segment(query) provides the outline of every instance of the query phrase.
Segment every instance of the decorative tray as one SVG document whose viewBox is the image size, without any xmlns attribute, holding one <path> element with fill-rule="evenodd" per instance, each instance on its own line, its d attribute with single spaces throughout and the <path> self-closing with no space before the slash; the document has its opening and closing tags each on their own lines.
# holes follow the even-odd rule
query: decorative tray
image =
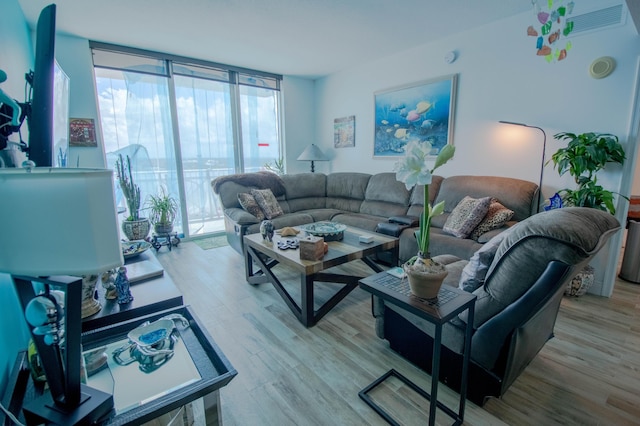
<svg viewBox="0 0 640 426">
<path fill-rule="evenodd" d="M 137 256 L 149 249 L 152 245 L 148 242 L 143 240 L 137 240 L 131 241 L 121 242 L 121 247 L 123 254 L 124 258 L 127 259 Z"/>
<path fill-rule="evenodd" d="M 325 241 L 338 241 L 343 239 L 344 233 L 347 227 L 346 225 L 334 222 L 324 221 L 299 226 L 299 228 L 303 230 L 309 234 L 314 236 L 323 237 Z"/>
</svg>

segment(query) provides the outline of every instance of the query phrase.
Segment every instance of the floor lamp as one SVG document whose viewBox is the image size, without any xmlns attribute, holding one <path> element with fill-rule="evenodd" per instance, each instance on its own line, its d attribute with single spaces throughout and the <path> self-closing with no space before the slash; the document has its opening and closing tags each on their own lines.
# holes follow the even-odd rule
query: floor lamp
<svg viewBox="0 0 640 426">
<path fill-rule="evenodd" d="M 0 169 L 0 222 L 5 225 L 0 235 L 0 246 L 5 248 L 0 259 L 0 271 L 11 274 L 30 332 L 39 354 L 49 389 L 40 397 L 26 403 L 22 407 L 28 424 L 50 423 L 67 425 L 90 424 L 107 415 L 113 407 L 113 396 L 81 384 L 81 324 L 82 276 L 95 274 L 123 265 L 123 259 L 119 239 L 114 193 L 113 174 L 111 170 L 49 168 L 14 169 Z"/>
<path fill-rule="evenodd" d="M 499 121 L 499 123 L 519 126 L 537 129 L 541 131 L 543 135 L 543 143 L 542 158 L 541 162 L 539 183 L 538 198 L 538 202 L 536 208 L 536 213 L 540 211 L 540 206 L 542 202 L 542 188 L 544 167 L 545 163 L 546 147 L 546 139 L 547 139 L 545 131 L 541 127 L 529 125 L 522 123 L 513 122 L 507 121 Z"/>
</svg>

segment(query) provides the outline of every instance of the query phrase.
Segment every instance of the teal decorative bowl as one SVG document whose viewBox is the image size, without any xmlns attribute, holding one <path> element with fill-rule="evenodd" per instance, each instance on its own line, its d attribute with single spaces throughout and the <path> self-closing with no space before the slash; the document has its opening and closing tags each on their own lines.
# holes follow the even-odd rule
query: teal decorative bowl
<svg viewBox="0 0 640 426">
<path fill-rule="evenodd" d="M 324 221 L 299 226 L 300 229 L 304 230 L 307 234 L 319 237 L 323 237 L 325 241 L 338 241 L 342 240 L 344 236 L 344 232 L 347 227 L 346 225 L 334 222 Z"/>
</svg>

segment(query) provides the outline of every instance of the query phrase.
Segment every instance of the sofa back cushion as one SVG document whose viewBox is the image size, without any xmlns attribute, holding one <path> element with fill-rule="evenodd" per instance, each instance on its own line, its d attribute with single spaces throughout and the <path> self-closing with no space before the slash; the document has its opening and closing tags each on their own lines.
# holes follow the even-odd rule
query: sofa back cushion
<svg viewBox="0 0 640 426">
<path fill-rule="evenodd" d="M 423 210 L 424 202 L 424 185 L 417 185 L 412 188 L 409 208 L 407 212 L 408 215 L 419 216 Z M 441 175 L 433 175 L 431 184 L 429 186 L 429 201 L 433 206 L 441 185 L 444 179 Z"/>
<path fill-rule="evenodd" d="M 359 212 L 361 204 L 365 198 L 365 194 L 368 182 L 371 177 L 370 174 L 351 172 L 342 172 L 340 173 L 332 173 L 327 176 L 326 197 L 326 208 L 342 210 L 352 212 Z"/>
<path fill-rule="evenodd" d="M 512 220 L 521 221 L 536 212 L 537 195 L 538 187 L 535 183 L 523 180 L 505 177 L 487 176 L 461 176 L 446 177 L 441 185 L 435 202 L 445 201 L 445 212 L 450 213 L 466 195 L 474 198 L 491 197 L 495 198 L 507 208 L 514 211 Z"/>
<path fill-rule="evenodd" d="M 364 200 L 360 208 L 360 213 L 384 217 L 388 217 L 406 214 L 411 194 L 404 184 L 396 179 L 395 173 L 388 172 L 373 175 L 369 180 L 366 188 Z"/>
<path fill-rule="evenodd" d="M 326 207 L 326 186 L 327 176 L 322 173 L 301 173 L 299 174 L 283 175 L 282 178 L 285 187 L 287 204 L 290 212 L 295 212 L 303 210 L 322 209 Z"/>
</svg>

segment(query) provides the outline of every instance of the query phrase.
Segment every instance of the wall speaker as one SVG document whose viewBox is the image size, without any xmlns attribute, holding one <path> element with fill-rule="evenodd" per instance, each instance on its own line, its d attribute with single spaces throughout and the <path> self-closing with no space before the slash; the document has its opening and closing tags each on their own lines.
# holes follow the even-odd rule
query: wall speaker
<svg viewBox="0 0 640 426">
<path fill-rule="evenodd" d="M 611 57 L 606 56 L 597 59 L 593 61 L 589 68 L 589 72 L 592 77 L 596 79 L 600 79 L 606 77 L 612 73 L 615 68 L 616 64 L 615 60 Z"/>
</svg>

